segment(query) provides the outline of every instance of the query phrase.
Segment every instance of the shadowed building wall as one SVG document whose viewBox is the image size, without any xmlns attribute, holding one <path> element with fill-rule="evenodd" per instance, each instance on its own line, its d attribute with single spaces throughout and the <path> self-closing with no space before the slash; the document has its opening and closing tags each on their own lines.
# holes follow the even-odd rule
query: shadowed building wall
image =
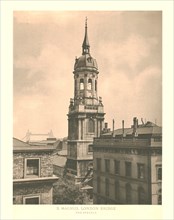
<svg viewBox="0 0 174 220">
<path fill-rule="evenodd" d="M 142 125 L 134 124 L 131 128 L 117 129 L 116 131 L 104 134 L 99 138 L 95 138 L 93 146 L 94 152 L 94 177 L 93 182 L 94 204 L 162 204 L 162 128 L 148 121 L 147 123 Z"/>
</svg>

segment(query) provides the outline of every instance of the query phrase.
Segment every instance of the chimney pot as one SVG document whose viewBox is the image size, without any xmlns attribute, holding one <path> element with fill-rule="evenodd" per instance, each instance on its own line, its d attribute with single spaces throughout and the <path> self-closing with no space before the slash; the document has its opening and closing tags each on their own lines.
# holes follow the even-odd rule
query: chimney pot
<svg viewBox="0 0 174 220">
<path fill-rule="evenodd" d="M 109 128 L 108 127 L 108 123 L 105 123 L 105 129 Z"/>
<path fill-rule="evenodd" d="M 122 133 L 124 137 L 124 120 L 122 120 Z"/>
</svg>

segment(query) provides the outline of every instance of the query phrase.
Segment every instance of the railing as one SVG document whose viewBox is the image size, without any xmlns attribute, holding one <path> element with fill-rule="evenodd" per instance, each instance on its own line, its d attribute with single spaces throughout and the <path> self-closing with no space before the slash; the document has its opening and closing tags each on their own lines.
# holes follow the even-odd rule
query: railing
<svg viewBox="0 0 174 220">
<path fill-rule="evenodd" d="M 123 146 L 127 147 L 132 146 L 146 146 L 150 145 L 150 140 L 148 139 L 114 139 L 116 138 L 106 139 L 94 138 L 94 147 L 101 146 Z"/>
</svg>

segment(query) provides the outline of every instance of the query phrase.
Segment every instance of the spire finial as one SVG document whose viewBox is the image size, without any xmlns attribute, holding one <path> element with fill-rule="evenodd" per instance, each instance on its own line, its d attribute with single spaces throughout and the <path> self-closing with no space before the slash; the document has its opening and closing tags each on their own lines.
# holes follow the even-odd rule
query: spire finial
<svg viewBox="0 0 174 220">
<path fill-rule="evenodd" d="M 86 16 L 85 23 L 85 28 L 87 28 L 87 22 L 88 18 Z"/>
<path fill-rule="evenodd" d="M 84 40 L 82 46 L 82 55 L 89 54 L 90 50 L 89 49 L 90 47 L 88 38 L 87 29 L 87 22 L 88 18 L 86 16 L 85 21 L 85 33 Z"/>
</svg>

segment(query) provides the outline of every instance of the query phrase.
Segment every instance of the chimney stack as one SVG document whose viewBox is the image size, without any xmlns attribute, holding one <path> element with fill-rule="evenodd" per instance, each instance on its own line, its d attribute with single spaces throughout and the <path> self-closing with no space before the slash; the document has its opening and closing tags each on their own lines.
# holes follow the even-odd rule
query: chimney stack
<svg viewBox="0 0 174 220">
<path fill-rule="evenodd" d="M 108 124 L 109 123 L 105 122 L 105 129 L 108 129 Z"/>
<path fill-rule="evenodd" d="M 124 120 L 122 120 L 122 134 L 124 138 Z"/>
<path fill-rule="evenodd" d="M 142 119 L 141 117 L 141 121 L 144 126 L 144 124 L 143 117 Z"/>
<path fill-rule="evenodd" d="M 114 133 L 115 125 L 115 120 L 113 118 L 113 131 Z"/>
<path fill-rule="evenodd" d="M 133 135 L 136 136 L 137 136 L 138 120 L 135 116 L 133 119 Z"/>
</svg>

